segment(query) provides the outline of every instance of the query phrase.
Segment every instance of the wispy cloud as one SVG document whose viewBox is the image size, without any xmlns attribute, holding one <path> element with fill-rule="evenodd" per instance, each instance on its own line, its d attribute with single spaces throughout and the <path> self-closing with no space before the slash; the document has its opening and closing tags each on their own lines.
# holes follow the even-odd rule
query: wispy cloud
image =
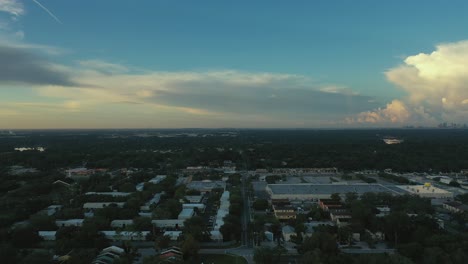
<svg viewBox="0 0 468 264">
<path fill-rule="evenodd" d="M 23 4 L 19 1 L 15 0 L 0 0 L 0 12 L 3 12 L 7 13 L 12 16 L 17 17 L 23 15 L 25 12 Z"/>
<path fill-rule="evenodd" d="M 63 24 L 59 18 L 55 16 L 52 12 L 38 1 L 36 0 L 31 0 L 35 3 L 46 12 L 56 21 L 61 24 Z"/>
<path fill-rule="evenodd" d="M 16 0 L 0 0 L 0 14 L 7 14 L 7 17 L 0 17 L 0 38 L 4 39 L 5 38 L 9 38 L 22 40 L 24 37 L 24 32 L 22 31 L 19 23 L 17 23 L 20 17 L 25 14 L 25 10 L 23 5 L 20 1 Z"/>
</svg>

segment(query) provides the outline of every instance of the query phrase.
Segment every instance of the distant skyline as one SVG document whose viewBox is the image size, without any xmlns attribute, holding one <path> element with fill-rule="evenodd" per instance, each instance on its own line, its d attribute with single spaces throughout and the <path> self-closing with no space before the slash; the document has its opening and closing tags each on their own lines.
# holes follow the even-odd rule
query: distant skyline
<svg viewBox="0 0 468 264">
<path fill-rule="evenodd" d="M 422 126 L 435 126 L 442 122 L 468 123 L 468 1 L 462 1 L 295 1 L 166 1 L 150 0 L 134 1 L 0 0 L 0 129 L 130 128 L 352 128 Z"/>
</svg>

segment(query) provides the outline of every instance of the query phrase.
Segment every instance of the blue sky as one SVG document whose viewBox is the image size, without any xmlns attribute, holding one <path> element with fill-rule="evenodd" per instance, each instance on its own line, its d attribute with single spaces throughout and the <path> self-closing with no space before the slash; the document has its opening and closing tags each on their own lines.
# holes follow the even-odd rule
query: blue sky
<svg viewBox="0 0 468 264">
<path fill-rule="evenodd" d="M 355 127 L 379 126 L 433 125 L 443 121 L 466 122 L 468 94 L 465 90 L 467 69 L 459 59 L 468 56 L 468 15 L 468 3 L 463 1 L 382 1 L 257 1 L 123 1 L 0 0 L 0 22 L 1 52 L 0 69 L 7 68 L 0 76 L 0 128 L 149 127 Z M 442 73 L 448 64 L 458 74 Z M 25 61 L 14 67 L 15 56 L 20 56 Z M 29 65 L 42 65 L 40 70 Z M 40 7 L 39 2 L 52 13 Z"/>
</svg>

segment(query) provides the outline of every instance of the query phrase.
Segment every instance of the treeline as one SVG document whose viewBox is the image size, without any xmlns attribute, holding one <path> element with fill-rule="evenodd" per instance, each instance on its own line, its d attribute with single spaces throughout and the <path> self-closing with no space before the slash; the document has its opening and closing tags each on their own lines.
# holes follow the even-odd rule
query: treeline
<svg viewBox="0 0 468 264">
<path fill-rule="evenodd" d="M 401 184 L 409 184 L 411 183 L 408 179 L 404 177 L 391 174 L 383 173 L 379 173 L 379 177 Z"/>
<path fill-rule="evenodd" d="M 442 172 L 457 171 L 468 168 L 468 133 L 460 130 L 298 130 L 240 130 L 235 137 L 210 136 L 206 137 L 169 137 L 165 138 L 151 137 L 104 137 L 102 133 L 90 132 L 85 135 L 76 135 L 75 132 L 29 134 L 21 138 L 0 138 L 0 168 L 13 165 L 21 165 L 46 170 L 60 167 L 87 166 L 93 168 L 120 168 L 125 167 L 179 169 L 188 166 L 222 166 L 224 160 L 231 160 L 241 169 L 273 168 L 278 167 L 336 167 L 343 170 L 375 169 L 380 170 L 391 168 L 395 171 L 425 171 Z M 386 145 L 381 139 L 388 134 L 405 140 L 402 144 Z M 33 147 L 42 146 L 46 148 L 46 152 L 30 151 L 20 152 L 12 150 L 19 146 Z"/>
</svg>

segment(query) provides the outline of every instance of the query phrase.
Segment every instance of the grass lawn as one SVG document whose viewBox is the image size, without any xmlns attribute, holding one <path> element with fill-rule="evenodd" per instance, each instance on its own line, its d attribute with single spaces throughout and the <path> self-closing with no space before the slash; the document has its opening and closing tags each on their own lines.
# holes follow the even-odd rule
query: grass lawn
<svg viewBox="0 0 468 264">
<path fill-rule="evenodd" d="M 239 256 L 230 255 L 222 254 L 215 254 L 211 255 L 202 255 L 200 256 L 201 260 L 201 263 L 208 264 L 246 264 L 247 262 L 245 259 Z"/>
</svg>

